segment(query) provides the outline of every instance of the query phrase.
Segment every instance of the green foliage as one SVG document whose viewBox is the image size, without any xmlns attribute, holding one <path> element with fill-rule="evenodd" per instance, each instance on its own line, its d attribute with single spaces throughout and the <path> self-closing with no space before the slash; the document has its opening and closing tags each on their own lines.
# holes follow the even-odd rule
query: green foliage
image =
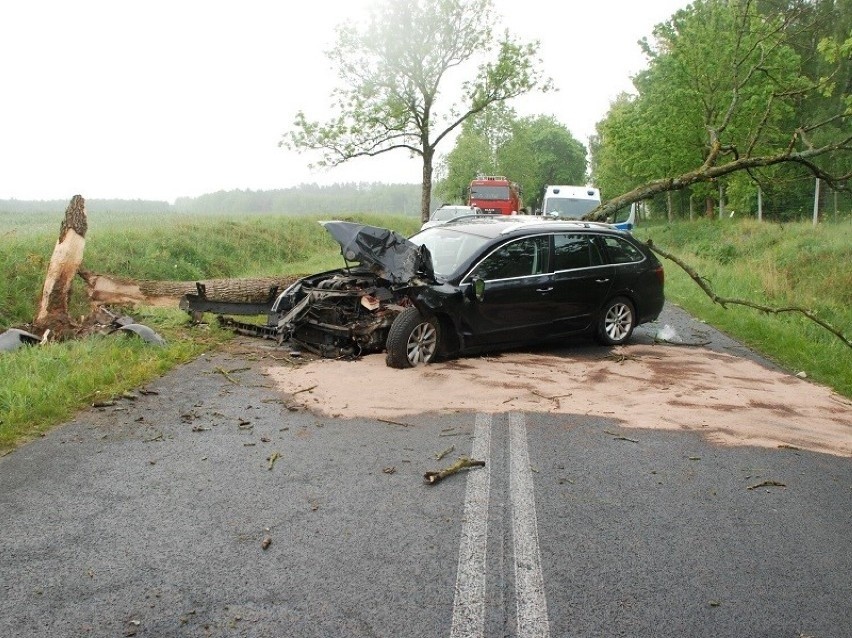
<svg viewBox="0 0 852 638">
<path fill-rule="evenodd" d="M 586 148 L 570 134 L 567 128 L 550 116 L 518 118 L 512 110 L 502 109 L 497 112 L 491 109 L 467 121 L 453 149 L 448 155 L 443 165 L 446 175 L 435 190 L 451 201 L 465 192 L 471 180 L 482 174 L 504 175 L 521 185 L 525 206 L 533 208 L 539 205 L 544 187 L 549 184 L 581 184 L 586 182 Z"/>
<path fill-rule="evenodd" d="M 512 122 L 515 118 L 514 112 L 503 105 L 496 105 L 466 120 L 452 150 L 441 164 L 441 171 L 444 177 L 436 184 L 435 191 L 446 202 L 457 202 L 466 204 L 468 200 L 468 190 L 470 181 L 479 175 L 494 175 L 501 174 L 497 164 L 497 149 L 511 137 Z"/>
<path fill-rule="evenodd" d="M 794 306 L 810 310 L 852 339 L 852 271 L 847 267 L 852 261 L 852 224 L 827 225 L 758 223 L 750 220 L 718 222 L 702 220 L 639 228 L 635 233 L 643 239 L 651 238 L 659 247 L 679 257 L 703 277 L 717 295 L 777 308 Z M 726 309 L 712 301 L 685 272 L 672 262 L 665 262 L 667 298 L 794 372 L 805 371 L 809 377 L 832 387 L 846 396 L 852 397 L 852 350 L 831 333 L 798 313 L 768 314 L 743 306 L 731 305 Z"/>
<path fill-rule="evenodd" d="M 532 208 L 540 208 L 543 191 L 548 184 L 586 184 L 587 148 L 572 136 L 568 129 L 548 115 L 516 120 L 512 128 L 512 136 L 498 151 L 498 162 L 501 174 L 510 175 L 512 179 L 522 184 L 526 204 Z"/>
<path fill-rule="evenodd" d="M 789 213 L 792 185 L 819 170 L 839 177 L 840 184 L 848 180 L 852 157 L 841 141 L 848 138 L 849 91 L 852 86 L 852 59 L 844 45 L 850 34 L 849 0 L 821 0 L 817 2 L 749 2 L 738 0 L 698 0 L 655 27 L 652 40 L 642 43 L 650 65 L 634 79 L 636 95 L 622 95 L 598 125 L 593 147 L 593 177 L 606 199 L 653 182 L 663 189 L 688 188 L 693 200 L 718 200 L 719 179 L 738 212 L 756 212 L 756 182 L 760 183 L 767 202 Z M 807 161 L 787 163 L 799 152 Z M 677 178 L 675 183 L 665 182 L 666 178 Z"/>
<path fill-rule="evenodd" d="M 292 128 L 283 138 L 281 145 L 299 151 L 317 151 L 322 156 L 317 165 L 332 166 L 360 156 L 373 156 L 395 150 L 403 150 L 423 158 L 424 172 L 421 217 L 424 221 L 429 217 L 434 154 L 437 145 L 468 118 L 534 89 L 548 90 L 550 85 L 536 68 L 537 43 L 526 44 L 517 42 L 506 32 L 497 37 L 494 32 L 496 14 L 490 0 L 389 0 L 377 5 L 366 25 L 347 24 L 338 28 L 338 41 L 328 55 L 338 72 L 341 84 L 332 94 L 338 116 L 324 123 L 309 120 L 303 112 L 298 113 Z M 460 87 L 445 87 L 451 74 L 462 79 Z"/>
</svg>

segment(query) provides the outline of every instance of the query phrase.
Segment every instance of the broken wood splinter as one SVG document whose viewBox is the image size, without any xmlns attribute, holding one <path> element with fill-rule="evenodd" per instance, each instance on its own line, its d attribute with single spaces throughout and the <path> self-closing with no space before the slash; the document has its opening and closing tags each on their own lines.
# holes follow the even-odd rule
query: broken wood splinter
<svg viewBox="0 0 852 638">
<path fill-rule="evenodd" d="M 460 457 L 455 463 L 446 469 L 435 472 L 428 472 L 424 474 L 424 481 L 430 485 L 434 485 L 447 477 L 455 474 L 464 469 L 476 467 L 485 467 L 485 461 L 475 460 L 465 457 Z"/>
</svg>

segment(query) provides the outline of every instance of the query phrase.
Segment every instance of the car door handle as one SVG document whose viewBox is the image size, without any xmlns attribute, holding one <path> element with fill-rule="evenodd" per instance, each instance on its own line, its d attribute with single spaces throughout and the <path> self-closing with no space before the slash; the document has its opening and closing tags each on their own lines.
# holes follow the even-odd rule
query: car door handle
<svg viewBox="0 0 852 638">
<path fill-rule="evenodd" d="M 607 283 L 611 280 L 608 278 L 604 278 L 606 279 L 595 279 L 596 283 Z"/>
<path fill-rule="evenodd" d="M 537 293 L 538 292 L 544 293 L 552 291 L 555 288 L 552 286 L 549 287 L 536 289 Z"/>
</svg>

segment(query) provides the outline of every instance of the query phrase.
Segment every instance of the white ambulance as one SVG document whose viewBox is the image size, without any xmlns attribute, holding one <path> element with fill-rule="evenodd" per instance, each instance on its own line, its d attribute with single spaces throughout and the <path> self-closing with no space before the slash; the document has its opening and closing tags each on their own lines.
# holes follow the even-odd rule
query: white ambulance
<svg viewBox="0 0 852 638">
<path fill-rule="evenodd" d="M 562 219 L 580 219 L 601 204 L 600 191 L 596 188 L 588 186 L 566 185 L 550 185 L 546 187 L 542 202 L 541 215 Z M 627 209 L 618 212 L 615 219 L 610 223 L 617 228 L 628 231 L 632 229 L 635 223 L 636 208 L 634 203 Z"/>
</svg>

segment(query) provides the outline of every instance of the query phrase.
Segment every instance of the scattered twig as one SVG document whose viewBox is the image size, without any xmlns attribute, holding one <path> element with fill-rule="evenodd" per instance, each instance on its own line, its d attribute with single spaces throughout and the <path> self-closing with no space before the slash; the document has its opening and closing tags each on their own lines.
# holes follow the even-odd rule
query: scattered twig
<svg viewBox="0 0 852 638">
<path fill-rule="evenodd" d="M 655 343 L 664 343 L 668 345 L 689 347 L 690 346 L 697 347 L 701 347 L 706 346 L 712 343 L 710 340 L 698 342 L 691 342 L 673 341 L 665 339 L 660 339 L 655 337 L 654 340 Z"/>
<path fill-rule="evenodd" d="M 752 490 L 757 489 L 763 487 L 769 487 L 773 486 L 782 487 L 787 487 L 783 483 L 772 480 L 769 480 L 747 487 L 747 489 Z"/>
<path fill-rule="evenodd" d="M 797 306 L 781 307 L 771 307 L 740 299 L 719 297 L 710 287 L 705 278 L 699 275 L 695 270 L 673 255 L 658 248 L 650 238 L 647 242 L 648 247 L 659 255 L 672 261 L 679 266 L 696 282 L 712 301 L 727 309 L 727 304 L 747 306 L 766 313 L 775 314 L 794 312 L 801 314 L 833 334 L 849 347 L 852 348 L 852 340 L 847 338 L 835 327 L 815 315 L 812 311 Z"/>
<path fill-rule="evenodd" d="M 572 393 L 560 395 L 549 396 L 538 392 L 534 390 L 530 390 L 532 394 L 549 400 L 556 401 L 561 398 L 566 398 L 572 396 Z"/>
<path fill-rule="evenodd" d="M 621 440 L 635 443 L 639 443 L 639 440 L 629 438 L 610 431 L 605 430 L 604 433 L 613 437 L 614 440 Z"/>
<path fill-rule="evenodd" d="M 376 419 L 380 422 L 393 425 L 398 425 L 404 427 L 414 427 L 410 424 L 409 424 L 401 422 L 388 419 L 380 418 Z"/>
<path fill-rule="evenodd" d="M 800 450 L 801 448 L 788 444 L 779 444 L 777 447 L 780 449 L 796 450 Z"/>
<path fill-rule="evenodd" d="M 233 384 L 239 384 L 239 382 L 232 377 L 231 377 L 229 373 L 221 367 L 217 367 L 213 370 L 216 372 L 223 375 L 227 380 Z"/>
<path fill-rule="evenodd" d="M 424 475 L 424 481 L 430 485 L 434 485 L 447 477 L 455 474 L 464 469 L 476 467 L 485 467 L 485 461 L 473 460 L 466 457 L 460 457 L 456 463 L 445 469 L 435 472 L 426 472 Z"/>
<path fill-rule="evenodd" d="M 315 385 L 305 388 L 296 391 L 292 393 L 293 395 L 298 394 L 304 392 L 308 392 L 316 388 L 317 387 L 316 383 Z"/>
<path fill-rule="evenodd" d="M 267 459 L 268 463 L 268 470 L 272 470 L 276 461 L 281 458 L 281 454 L 276 451 L 271 454 Z"/>
<path fill-rule="evenodd" d="M 157 435 L 152 438 L 147 439 L 143 440 L 143 443 L 148 443 L 153 442 L 160 441 L 164 438 L 162 433 L 158 433 Z"/>
<path fill-rule="evenodd" d="M 453 445 L 441 452 L 435 455 L 435 459 L 440 461 L 441 460 L 449 454 L 455 450 L 455 445 Z"/>
</svg>

